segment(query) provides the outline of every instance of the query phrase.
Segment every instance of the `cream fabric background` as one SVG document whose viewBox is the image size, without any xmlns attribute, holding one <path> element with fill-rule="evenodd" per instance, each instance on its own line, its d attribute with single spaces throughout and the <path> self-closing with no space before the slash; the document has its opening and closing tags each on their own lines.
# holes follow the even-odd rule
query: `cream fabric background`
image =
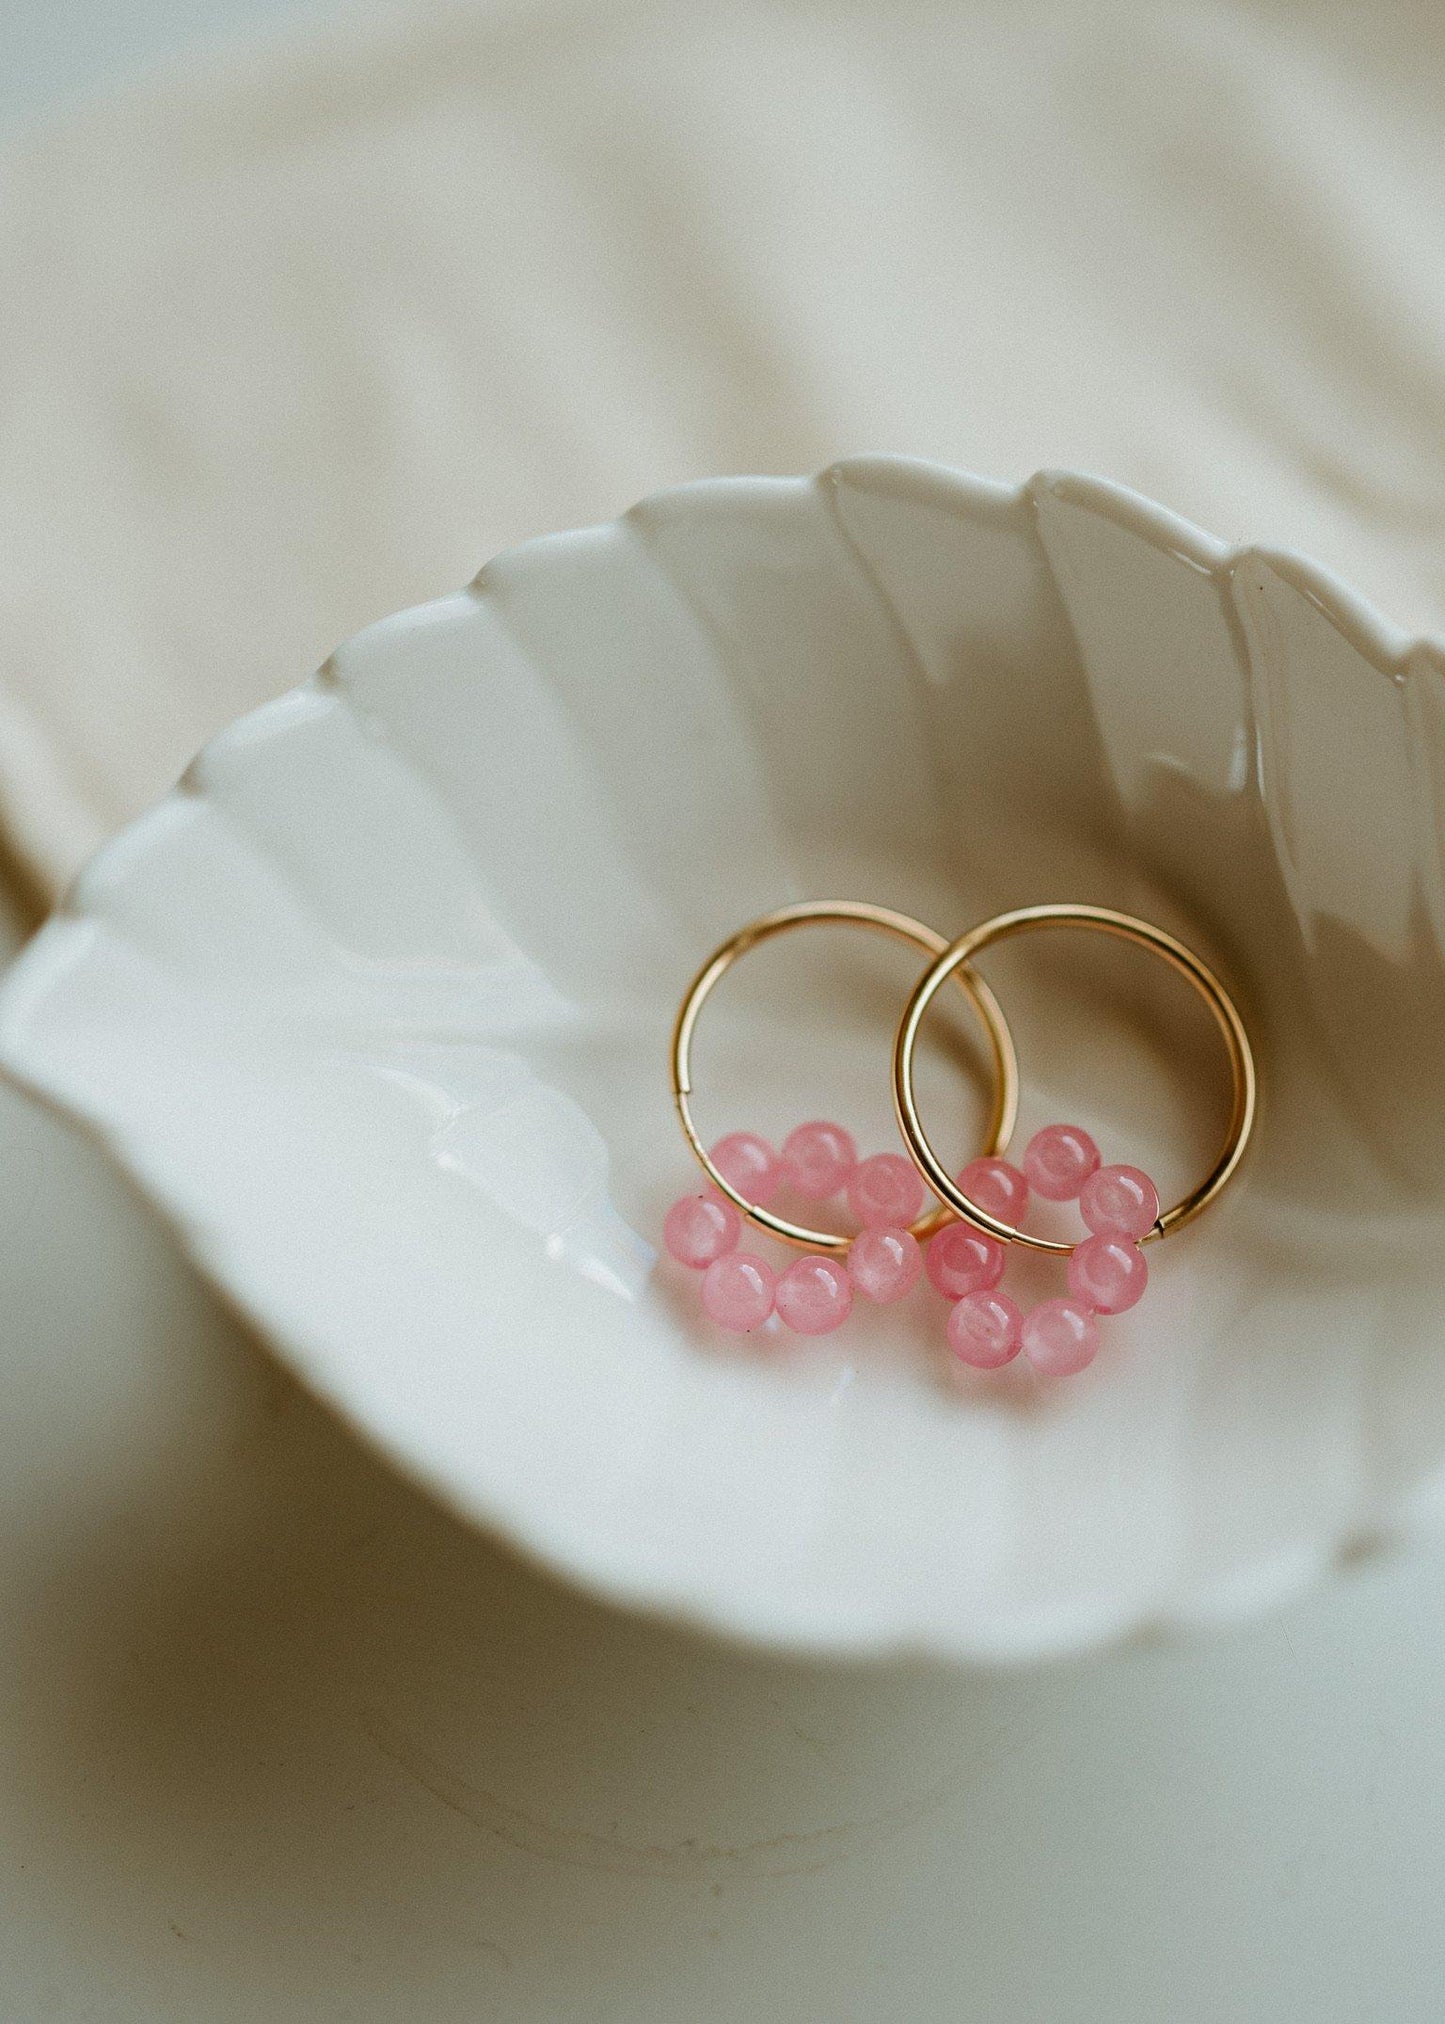
<svg viewBox="0 0 1445 2024">
<path fill-rule="evenodd" d="M 455 586 L 502 544 L 610 514 L 652 487 L 712 471 L 807 471 L 840 454 L 880 449 L 933 456 L 1011 480 L 1044 463 L 1081 465 L 1136 485 L 1222 535 L 1293 543 L 1335 566 L 1411 629 L 1445 621 L 1445 181 L 1439 168 L 1445 13 L 1429 1 L 1371 6 L 928 4 L 928 0 L 777 0 L 770 5 L 504 0 L 492 5 L 360 14 L 99 102 L 11 148 L 0 189 L 0 794 L 18 847 L 57 888 L 102 835 L 165 789 L 203 738 L 239 711 L 305 676 L 340 639 L 383 612 Z"/>
</svg>

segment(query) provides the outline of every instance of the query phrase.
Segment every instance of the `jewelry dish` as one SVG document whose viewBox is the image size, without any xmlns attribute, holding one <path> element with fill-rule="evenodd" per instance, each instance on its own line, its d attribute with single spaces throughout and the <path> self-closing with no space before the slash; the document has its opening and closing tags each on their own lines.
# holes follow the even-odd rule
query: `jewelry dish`
<svg viewBox="0 0 1445 2024">
<path fill-rule="evenodd" d="M 361 1432 L 468 1518 L 618 1600 L 793 1650 L 1013 1661 L 1246 1614 L 1286 1597 L 1342 1559 L 1439 1520 L 1445 1500 L 1445 822 L 1445 655 L 1404 639 L 1324 572 L 1287 554 L 1229 549 L 1131 493 L 1081 476 L 1042 475 L 1016 491 L 915 462 L 868 458 L 805 481 L 715 480 L 656 496 L 610 526 L 535 541 L 490 563 L 470 590 L 369 628 L 307 684 L 222 733 L 168 799 L 102 850 L 0 991 L 0 1059 L 14 1077 L 98 1134 L 276 1350 Z M 1147 915 L 1198 948 L 1248 1009 L 1264 1090 L 1258 1145 L 1217 1213 L 1161 1250 L 1148 1302 L 1120 1317 L 1095 1365 L 1061 1389 L 947 1380 L 894 1309 L 822 1343 L 718 1339 L 653 1249 L 666 1207 L 690 1172 L 667 1090 L 668 1031 L 685 980 L 734 924 L 795 899 L 844 892 L 908 912 L 950 938 L 1002 909 L 1062 898 Z M 1027 1068 L 1020 1130 L 1067 1115 L 1179 1195 L 1220 1133 L 1218 1074 L 1173 996 L 1126 960 L 1050 968 L 1043 950 L 1009 971 L 1008 1004 Z M 919 967 L 900 950 L 887 983 L 789 966 L 767 1004 L 741 985 L 710 1010 L 706 1133 L 826 1114 L 883 1143 L 892 1030 Z M 960 1159 L 986 1114 L 957 1108 Z"/>
</svg>

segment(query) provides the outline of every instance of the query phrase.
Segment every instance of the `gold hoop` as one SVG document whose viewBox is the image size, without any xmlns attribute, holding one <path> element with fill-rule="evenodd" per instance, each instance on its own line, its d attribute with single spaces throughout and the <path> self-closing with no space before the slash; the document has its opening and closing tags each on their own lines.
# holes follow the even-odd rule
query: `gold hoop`
<svg viewBox="0 0 1445 2024">
<path fill-rule="evenodd" d="M 686 1140 L 709 1179 L 750 1221 L 791 1245 L 828 1252 L 846 1252 L 853 1239 L 835 1232 L 815 1231 L 792 1223 L 744 1199 L 712 1164 L 691 1116 L 691 1053 L 694 1030 L 703 1005 L 724 974 L 746 953 L 778 935 L 809 924 L 861 925 L 884 932 L 938 957 L 947 950 L 946 938 L 909 916 L 862 901 L 805 902 L 778 909 L 743 928 L 714 952 L 690 984 L 679 1009 L 671 1039 L 671 1076 L 674 1101 Z M 995 1097 L 986 1150 L 995 1155 L 1007 1146 L 1016 1120 L 1018 1097 L 1018 1068 L 1011 1033 L 990 987 L 971 972 L 959 971 L 958 981 L 979 1015 L 988 1037 L 995 1075 Z M 912 1225 L 914 1235 L 921 1241 L 951 1217 L 946 1209 L 937 1206 Z"/>
<path fill-rule="evenodd" d="M 967 974 L 966 966 L 987 947 L 1040 926 L 1072 925 L 1118 937 L 1159 955 L 1194 986 L 1214 1016 L 1228 1051 L 1232 1082 L 1232 1111 L 1224 1148 L 1210 1173 L 1199 1187 L 1161 1215 L 1142 1241 L 1165 1237 L 1194 1219 L 1215 1199 L 1236 1173 L 1253 1129 L 1257 1102 L 1256 1069 L 1247 1032 L 1230 995 L 1208 967 L 1181 942 L 1148 922 L 1101 907 L 1068 903 L 1028 907 L 1001 914 L 971 930 L 941 953 L 916 986 L 896 1031 L 893 1061 L 893 1088 L 897 1119 L 915 1162 L 937 1195 L 969 1223 L 994 1238 L 1052 1254 L 1069 1255 L 1075 1246 L 1035 1236 L 1003 1223 L 970 1201 L 940 1162 L 921 1124 L 914 1089 L 914 1055 L 921 1023 L 937 993 L 951 976 Z"/>
</svg>

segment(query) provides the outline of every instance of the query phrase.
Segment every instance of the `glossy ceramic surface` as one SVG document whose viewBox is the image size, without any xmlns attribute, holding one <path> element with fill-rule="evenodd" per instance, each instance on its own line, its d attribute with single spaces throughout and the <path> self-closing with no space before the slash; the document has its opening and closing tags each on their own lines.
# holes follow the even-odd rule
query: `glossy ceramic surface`
<svg viewBox="0 0 1445 2024">
<path fill-rule="evenodd" d="M 453 1506 L 607 1594 L 792 1648 L 1022 1658 L 1263 1605 L 1331 1562 L 1438 1511 L 1445 1446 L 1441 1343 L 1445 876 L 1441 856 L 1442 667 L 1298 560 L 1222 547 L 1132 495 L 1083 478 L 1039 478 L 1017 493 L 915 463 L 869 459 L 806 481 L 715 481 L 658 497 L 610 527 L 538 541 L 489 565 L 471 591 L 392 619 L 351 641 L 315 680 L 216 739 L 176 793 L 102 852 L 12 974 L 0 1003 L 0 1053 L 13 1074 L 96 1129 L 178 1227 L 192 1253 L 323 1396 Z M 1225 1207 L 1158 1250 L 1148 1302 L 1111 1322 L 1097 1365 L 1069 1387 L 945 1379 L 941 1305 L 925 1289 L 820 1344 L 720 1342 L 652 1242 L 688 1167 L 666 1095 L 666 1040 L 676 997 L 701 956 L 744 918 L 796 896 L 871 897 L 956 932 L 987 912 L 1040 899 L 1086 899 L 1146 914 L 1189 939 L 1237 988 L 1253 1022 L 1267 1100 L 1256 1156 Z M 1186 1007 L 1150 974 L 1079 949 L 990 970 L 1016 1025 L 1027 1092 L 1021 1130 L 1068 1115 L 1175 1192 L 1218 1127 L 1219 1067 Z M 712 1130 L 839 1115 L 872 1147 L 887 1126 L 887 1033 L 911 967 L 861 973 L 841 942 L 829 969 L 782 967 L 717 1006 Z"/>
</svg>

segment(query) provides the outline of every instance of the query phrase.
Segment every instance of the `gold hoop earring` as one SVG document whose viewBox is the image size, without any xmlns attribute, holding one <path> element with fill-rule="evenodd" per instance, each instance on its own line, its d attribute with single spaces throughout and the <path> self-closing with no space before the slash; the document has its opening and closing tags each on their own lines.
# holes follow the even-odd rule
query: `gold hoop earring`
<svg viewBox="0 0 1445 2024">
<path fill-rule="evenodd" d="M 835 1232 L 814 1230 L 788 1220 L 747 1199 L 713 1163 L 692 1118 L 692 1045 L 697 1021 L 709 997 L 726 972 L 747 953 L 781 934 L 812 925 L 853 925 L 884 933 L 940 958 L 949 948 L 944 936 L 905 914 L 864 902 L 818 900 L 781 908 L 749 924 L 720 946 L 705 962 L 684 994 L 673 1029 L 670 1054 L 672 1094 L 682 1129 L 694 1156 L 712 1183 L 749 1221 L 787 1243 L 813 1252 L 846 1253 L 853 1239 Z M 988 1040 L 994 1078 L 994 1099 L 985 1149 L 994 1155 L 1007 1147 L 1017 1117 L 1018 1066 L 1010 1030 L 990 986 L 967 969 L 958 968 L 958 982 L 978 1014 Z M 948 1209 L 937 1206 L 909 1226 L 920 1242 L 950 1218 Z"/>
<path fill-rule="evenodd" d="M 900 1020 L 893 1050 L 893 1096 L 898 1121 L 916 1165 L 936 1195 L 974 1228 L 999 1241 L 1057 1255 L 1070 1256 L 1077 1246 L 1031 1234 L 1010 1225 L 972 1201 L 940 1161 L 921 1122 L 914 1083 L 915 1054 L 921 1025 L 935 997 L 950 978 L 967 976 L 973 961 L 991 945 L 1045 927 L 1076 927 L 1122 939 L 1160 957 L 1191 984 L 1207 1005 L 1223 1038 L 1229 1061 L 1232 1089 L 1231 1115 L 1224 1145 L 1211 1171 L 1195 1189 L 1160 1215 L 1140 1241 L 1162 1238 L 1187 1225 L 1214 1201 L 1235 1175 L 1253 1132 L 1257 1108 L 1257 1075 L 1249 1037 L 1231 996 L 1213 972 L 1183 943 L 1149 922 L 1101 907 L 1067 903 L 1026 907 L 999 915 L 977 926 L 942 951 L 917 984 Z"/>
</svg>

